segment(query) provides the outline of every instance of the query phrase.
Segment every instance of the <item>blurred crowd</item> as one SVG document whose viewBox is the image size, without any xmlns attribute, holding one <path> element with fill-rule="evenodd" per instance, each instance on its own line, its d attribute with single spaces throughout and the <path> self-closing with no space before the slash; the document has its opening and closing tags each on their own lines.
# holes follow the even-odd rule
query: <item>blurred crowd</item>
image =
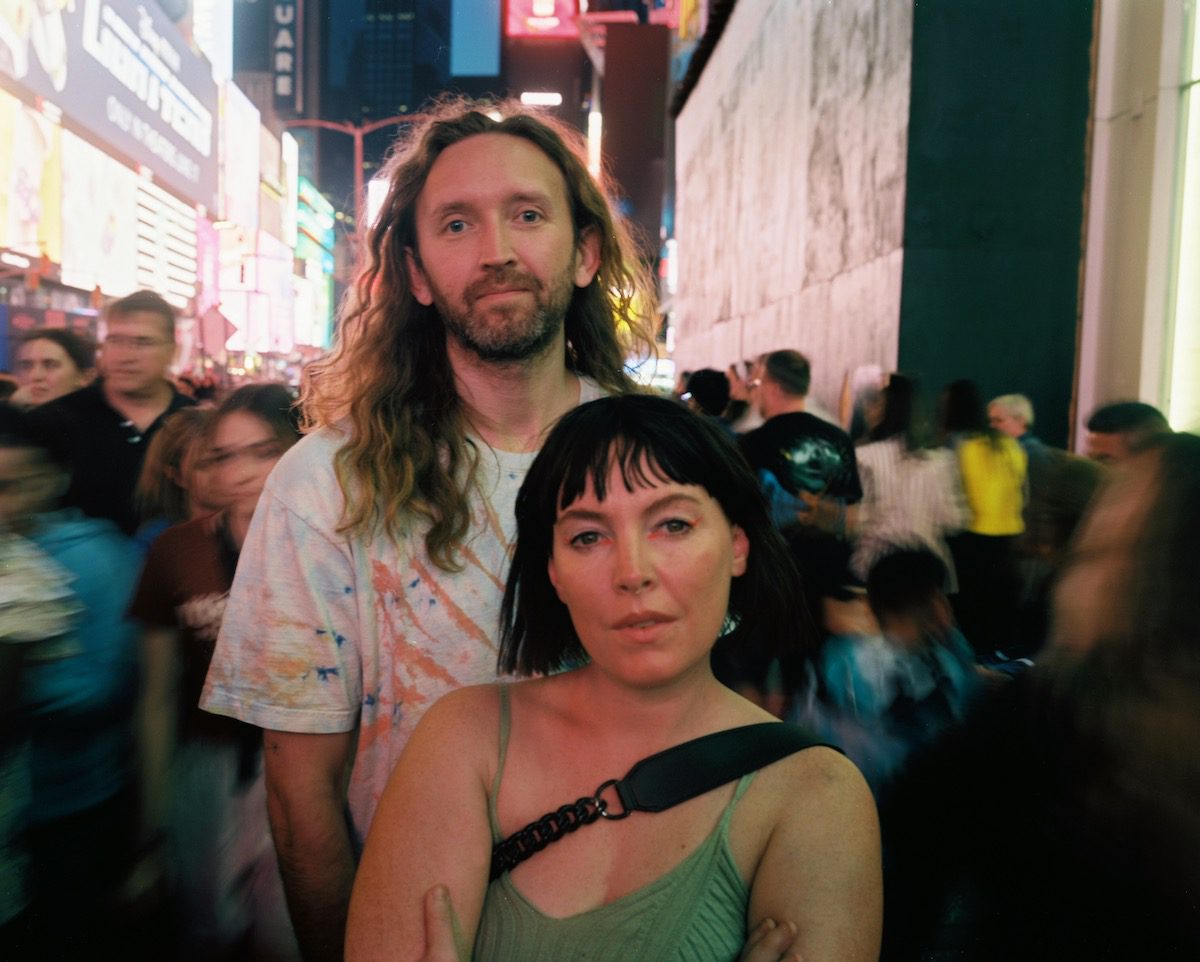
<svg viewBox="0 0 1200 962">
<path fill-rule="evenodd" d="M 917 380 L 897 372 L 845 387 L 837 417 L 808 403 L 809 360 L 794 350 L 779 350 L 724 371 L 685 372 L 675 388 L 680 400 L 735 432 L 805 576 L 808 635 L 804 653 L 779 659 L 770 650 L 721 650 L 713 657 L 721 680 L 786 719 L 803 723 L 842 748 L 857 763 L 876 795 L 885 834 L 885 959 L 1194 959 L 1200 949 L 1200 695 L 1200 618 L 1190 560 L 1200 529 L 1200 437 L 1172 432 L 1160 411 L 1136 400 L 1107 403 L 1088 417 L 1084 457 L 1051 447 L 1036 436 L 1032 402 L 1015 392 L 986 400 L 970 380 L 951 382 L 927 405 Z"/>
<path fill-rule="evenodd" d="M 14 351 L 17 389 L 0 407 L 0 847 L 0 958 L 59 959 L 74 956 L 191 959 L 298 959 L 267 822 L 259 729 L 200 711 L 197 704 L 243 540 L 268 473 L 301 434 L 292 390 L 280 384 L 248 384 L 219 399 L 212 385 L 173 381 L 169 372 L 175 353 L 174 310 L 158 295 L 141 291 L 111 306 L 100 352 L 69 330 L 40 330 L 27 335 Z"/>
<path fill-rule="evenodd" d="M 1139 401 L 1108 404 L 1089 418 L 1085 458 L 1039 441 L 1031 402 L 1018 393 L 986 400 L 971 381 L 953 381 L 927 406 L 916 379 L 897 373 L 846 390 L 836 416 L 809 401 L 810 361 L 795 350 L 780 350 L 724 371 L 691 371 L 676 386 L 680 401 L 735 434 L 806 580 L 794 614 L 804 650 L 784 658 L 765 646 L 718 647 L 714 660 L 720 679 L 761 705 L 842 747 L 867 777 L 883 815 L 888 890 L 885 955 L 890 958 L 1195 958 L 1200 951 L 1200 615 L 1191 564 L 1200 524 L 1200 438 L 1171 431 L 1161 413 Z M 187 959 L 297 959 L 269 833 L 259 729 L 197 708 L 240 550 L 268 473 L 301 434 L 293 394 L 281 384 L 248 385 L 220 399 L 212 387 L 171 381 L 175 314 L 161 297 L 142 291 L 111 306 L 101 356 L 69 331 L 35 331 L 17 347 L 15 388 L 0 410 L 0 958 L 63 958 L 81 953 Z"/>
</svg>

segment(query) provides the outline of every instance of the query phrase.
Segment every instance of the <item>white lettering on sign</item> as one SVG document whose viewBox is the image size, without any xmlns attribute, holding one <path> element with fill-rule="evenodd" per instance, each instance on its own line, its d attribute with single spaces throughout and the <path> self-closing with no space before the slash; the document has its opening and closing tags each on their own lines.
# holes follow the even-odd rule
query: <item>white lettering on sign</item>
<svg viewBox="0 0 1200 962">
<path fill-rule="evenodd" d="M 272 42 L 273 58 L 274 88 L 276 98 L 282 100 L 290 100 L 296 92 L 295 78 L 297 74 L 298 58 L 293 52 L 297 49 L 297 9 L 296 0 L 276 0 L 272 8 L 274 34 Z"/>
<path fill-rule="evenodd" d="M 83 48 L 171 130 L 204 157 L 211 157 L 213 148 L 213 119 L 211 114 L 176 76 L 182 61 L 178 51 L 155 30 L 152 19 L 144 7 L 138 7 L 139 24 L 137 30 L 102 0 L 85 0 Z M 138 137 L 149 149 L 191 180 L 198 180 L 199 164 L 178 153 L 178 148 L 139 120 L 149 133 Z M 114 102 L 111 97 L 107 110 L 110 119 L 124 130 L 131 131 L 129 119 L 114 119 Z M 133 125 L 132 130 L 137 137 L 138 126 Z M 122 111 L 130 110 L 118 103 Z"/>
</svg>

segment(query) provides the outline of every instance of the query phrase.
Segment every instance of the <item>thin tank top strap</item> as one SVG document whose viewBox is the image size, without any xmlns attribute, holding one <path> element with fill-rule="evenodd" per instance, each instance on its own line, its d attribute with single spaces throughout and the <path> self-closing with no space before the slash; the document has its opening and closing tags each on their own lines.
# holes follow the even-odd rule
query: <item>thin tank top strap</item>
<svg viewBox="0 0 1200 962">
<path fill-rule="evenodd" d="M 509 685 L 500 681 L 497 685 L 500 703 L 498 764 L 488 800 L 488 813 L 491 832 L 494 844 L 502 840 L 500 832 L 497 810 L 497 801 L 506 760 L 507 745 L 510 731 L 510 708 Z"/>
<path fill-rule="evenodd" d="M 736 805 L 748 788 L 756 773 L 750 772 L 740 778 L 735 789 L 734 793 L 723 814 L 718 827 L 718 834 L 727 835 L 730 822 Z"/>
</svg>

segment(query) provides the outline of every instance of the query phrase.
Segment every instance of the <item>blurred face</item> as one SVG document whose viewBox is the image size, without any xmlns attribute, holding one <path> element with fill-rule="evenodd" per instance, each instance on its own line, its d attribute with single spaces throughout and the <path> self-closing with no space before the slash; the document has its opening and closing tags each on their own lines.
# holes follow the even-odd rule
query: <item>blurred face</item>
<svg viewBox="0 0 1200 962">
<path fill-rule="evenodd" d="M 760 361 L 754 364 L 747 382 L 748 398 L 758 414 L 765 419 L 771 416 L 765 412 L 771 407 L 767 395 L 770 389 L 765 379 L 765 365 Z"/>
<path fill-rule="evenodd" d="M 209 454 L 206 461 L 211 467 L 213 483 L 218 493 L 218 500 L 234 510 L 249 514 L 253 512 L 268 476 L 284 451 L 284 447 L 264 420 L 243 411 L 234 411 L 221 418 L 215 429 Z"/>
<path fill-rule="evenodd" d="M 1087 456 L 1092 459 L 1103 464 L 1117 464 L 1130 460 L 1132 453 L 1129 436 L 1122 433 L 1103 433 L 1089 432 L 1087 436 Z"/>
<path fill-rule="evenodd" d="M 638 688 L 663 687 L 698 673 L 710 673 L 709 655 L 727 613 L 731 579 L 745 572 L 749 547 L 745 532 L 729 522 L 720 506 L 701 486 L 662 482 L 628 491 L 617 467 L 609 474 L 606 500 L 599 502 L 591 485 L 575 502 L 560 512 L 554 527 L 549 575 L 595 668 L 618 683 Z"/>
<path fill-rule="evenodd" d="M 51 509 L 62 491 L 62 473 L 45 461 L 40 451 L 18 448 L 0 448 L 0 524 L 18 533 L 27 532 L 32 525 L 34 514 Z"/>
<path fill-rule="evenodd" d="M 35 405 L 43 404 L 85 386 L 89 379 L 90 372 L 81 371 L 63 348 L 52 340 L 37 339 L 24 343 L 18 351 L 16 371 L 20 385 L 28 390 L 30 398 Z"/>
<path fill-rule="evenodd" d="M 120 393 L 137 394 L 156 390 L 166 379 L 175 351 L 175 343 L 167 333 L 165 319 L 157 313 L 149 311 L 135 311 L 127 314 L 113 315 L 108 319 L 106 336 L 102 346 L 101 364 L 106 386 Z"/>
<path fill-rule="evenodd" d="M 1068 648 L 1087 649 L 1103 636 L 1122 633 L 1130 627 L 1136 551 L 1139 537 L 1158 492 L 1158 452 L 1149 452 L 1137 456 L 1116 470 L 1093 504 L 1083 522 L 1064 571 L 1055 590 L 1052 643 Z"/>
<path fill-rule="evenodd" d="M 215 466 L 204 448 L 203 439 L 197 439 L 190 444 L 180 467 L 180 486 L 187 492 L 189 517 L 194 518 L 211 514 L 225 506 L 220 489 L 215 479 Z"/>
<path fill-rule="evenodd" d="M 557 166 L 537 147 L 522 138 L 504 134 L 480 134 L 447 148 L 434 163 L 416 204 L 417 251 L 409 253 L 409 272 L 414 296 L 423 306 L 435 305 L 453 342 L 485 361 L 519 361 L 538 356 L 558 337 L 575 288 L 589 285 L 598 267 L 598 241 L 590 231 L 577 246 L 565 180 Z"/>
<path fill-rule="evenodd" d="M 1019 438 L 1026 432 L 1026 426 L 1024 420 L 1017 417 L 1001 405 L 991 405 L 988 410 L 989 424 L 995 429 L 1014 438 Z"/>
</svg>

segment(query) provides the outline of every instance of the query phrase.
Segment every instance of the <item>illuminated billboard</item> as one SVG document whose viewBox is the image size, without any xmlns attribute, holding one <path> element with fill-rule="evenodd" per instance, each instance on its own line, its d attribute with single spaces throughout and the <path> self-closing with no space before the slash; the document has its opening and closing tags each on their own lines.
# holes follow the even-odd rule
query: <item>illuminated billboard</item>
<svg viewBox="0 0 1200 962">
<path fill-rule="evenodd" d="M 260 168 L 260 114 L 256 107 L 234 83 L 228 83 L 222 87 L 221 116 L 223 135 L 221 142 L 222 162 L 221 205 L 219 209 L 223 220 L 229 221 L 241 228 L 246 238 L 248 250 L 253 248 L 253 236 L 258 227 Z"/>
<path fill-rule="evenodd" d="M 215 209 L 217 190 L 217 90 L 208 61 L 190 50 L 177 30 L 156 3 L 141 4 L 135 0 L 77 0 L 73 3 L 0 3 L 0 84 L 43 97 L 62 110 L 64 116 L 119 152 L 150 169 L 157 180 L 191 200 Z"/>
<path fill-rule="evenodd" d="M 61 263 L 62 220 L 61 215 L 61 128 L 41 112 L 30 109 L 14 98 L 0 91 L 0 247 L 9 248 L 35 258 L 45 254 L 52 262 Z"/>
<path fill-rule="evenodd" d="M 76 136 L 63 131 L 62 207 L 70 213 L 69 229 L 64 232 L 61 279 L 64 284 L 89 292 L 98 286 L 108 295 L 121 297 L 138 289 L 136 266 L 138 178 L 135 173 Z"/>
<path fill-rule="evenodd" d="M 571 39 L 579 37 L 575 19 L 578 14 L 578 0 L 509 0 L 506 28 L 506 36 L 514 38 L 548 38 Z"/>
<path fill-rule="evenodd" d="M 197 216 L 195 208 L 183 203 L 148 181 L 139 180 L 137 184 L 137 229 L 136 262 L 138 287 L 155 291 L 179 309 L 189 308 L 196 291 L 197 273 Z"/>
</svg>

